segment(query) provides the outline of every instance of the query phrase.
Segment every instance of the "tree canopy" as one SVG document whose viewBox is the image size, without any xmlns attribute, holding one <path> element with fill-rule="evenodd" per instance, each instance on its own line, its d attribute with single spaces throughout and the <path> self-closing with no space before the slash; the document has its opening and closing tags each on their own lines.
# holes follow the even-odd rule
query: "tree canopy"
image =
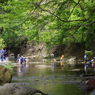
<svg viewBox="0 0 95 95">
<path fill-rule="evenodd" d="M 94 37 L 95 31 L 94 33 L 95 27 L 95 17 L 94 19 L 95 11 L 95 1 L 93 0 L 1 0 L 0 7 L 0 29 L 1 37 L 3 40 L 4 44 L 11 47 L 11 46 L 18 47 L 16 46 L 21 46 L 26 44 L 26 42 L 32 44 L 32 41 L 41 42 L 45 43 L 49 46 L 64 44 L 78 43 L 84 46 L 84 50 L 95 50 L 94 44 L 95 35 Z"/>
</svg>

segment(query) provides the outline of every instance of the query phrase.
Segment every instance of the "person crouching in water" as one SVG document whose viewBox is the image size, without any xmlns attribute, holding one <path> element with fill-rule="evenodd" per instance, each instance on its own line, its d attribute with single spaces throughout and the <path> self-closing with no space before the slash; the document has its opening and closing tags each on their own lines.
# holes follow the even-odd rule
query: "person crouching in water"
<svg viewBox="0 0 95 95">
<path fill-rule="evenodd" d="M 92 59 L 88 61 L 87 60 L 88 67 L 92 67 L 92 65 L 93 59 Z"/>
<path fill-rule="evenodd" d="M 22 55 L 19 59 L 19 64 L 21 64 L 22 66 L 23 62 L 23 57 Z"/>
</svg>

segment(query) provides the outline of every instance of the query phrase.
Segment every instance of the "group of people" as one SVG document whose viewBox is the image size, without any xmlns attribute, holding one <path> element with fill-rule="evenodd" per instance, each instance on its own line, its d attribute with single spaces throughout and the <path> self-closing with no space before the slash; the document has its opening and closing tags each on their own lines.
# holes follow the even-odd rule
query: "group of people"
<svg viewBox="0 0 95 95">
<path fill-rule="evenodd" d="M 88 67 L 95 67 L 95 57 L 94 57 L 91 59 L 90 60 L 86 54 L 84 56 L 85 66 Z"/>
<path fill-rule="evenodd" d="M 54 54 L 52 53 L 50 55 L 52 60 L 53 58 L 54 60 Z M 61 62 L 64 58 L 64 55 L 62 55 L 60 59 Z"/>
<path fill-rule="evenodd" d="M 5 58 L 7 53 L 6 49 L 2 49 L 1 51 L 0 49 L 0 60 L 3 61 L 4 61 Z"/>
<path fill-rule="evenodd" d="M 23 64 L 24 64 L 28 65 L 29 61 L 29 60 L 28 56 L 27 58 L 22 56 L 19 54 L 17 56 L 17 62 L 22 65 Z"/>
</svg>

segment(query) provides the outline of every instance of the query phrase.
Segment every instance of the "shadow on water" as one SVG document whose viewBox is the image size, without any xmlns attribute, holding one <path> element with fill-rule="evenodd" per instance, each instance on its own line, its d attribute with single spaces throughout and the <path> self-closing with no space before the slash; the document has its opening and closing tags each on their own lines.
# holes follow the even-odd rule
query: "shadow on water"
<svg viewBox="0 0 95 95">
<path fill-rule="evenodd" d="M 62 62 L 52 62 L 46 63 L 44 62 L 36 63 L 37 62 L 33 63 L 32 62 L 28 65 L 18 65 L 17 68 L 14 68 L 13 77 L 12 82 L 20 83 L 24 83 L 28 85 L 38 89 L 47 93 L 50 95 L 89 95 L 89 92 L 85 91 L 82 91 L 77 85 L 72 83 L 68 83 L 68 81 L 72 81 L 73 79 L 73 82 L 75 78 L 77 79 L 80 77 L 76 77 L 80 75 L 80 74 L 84 74 L 88 72 L 84 70 L 87 70 L 87 68 L 85 69 L 82 64 L 82 66 L 67 66 L 66 63 Z"/>
</svg>

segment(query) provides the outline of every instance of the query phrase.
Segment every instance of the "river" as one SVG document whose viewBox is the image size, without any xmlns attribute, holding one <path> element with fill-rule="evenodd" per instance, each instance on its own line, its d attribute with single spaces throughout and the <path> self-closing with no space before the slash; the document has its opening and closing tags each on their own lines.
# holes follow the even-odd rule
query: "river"
<svg viewBox="0 0 95 95">
<path fill-rule="evenodd" d="M 90 95 L 88 94 L 92 92 L 90 92 L 81 90 L 78 86 L 78 85 L 71 83 L 69 83 L 69 81 L 73 81 L 75 80 L 73 79 L 78 80 L 80 75 L 83 74 L 87 73 L 88 72 L 84 70 L 83 64 L 82 66 L 77 65 L 79 66 L 67 66 L 66 63 L 62 62 L 61 63 L 59 62 L 30 62 L 30 64 L 28 65 L 21 65 L 23 66 L 18 65 L 18 66 L 14 68 L 13 72 L 13 76 L 12 81 L 13 83 L 17 82 L 15 83 L 23 83 L 40 90 L 44 92 L 49 94 L 50 95 Z M 93 72 L 91 71 L 89 72 L 88 73 L 89 73 Z M 41 94 L 36 94 L 39 95 Z"/>
</svg>

